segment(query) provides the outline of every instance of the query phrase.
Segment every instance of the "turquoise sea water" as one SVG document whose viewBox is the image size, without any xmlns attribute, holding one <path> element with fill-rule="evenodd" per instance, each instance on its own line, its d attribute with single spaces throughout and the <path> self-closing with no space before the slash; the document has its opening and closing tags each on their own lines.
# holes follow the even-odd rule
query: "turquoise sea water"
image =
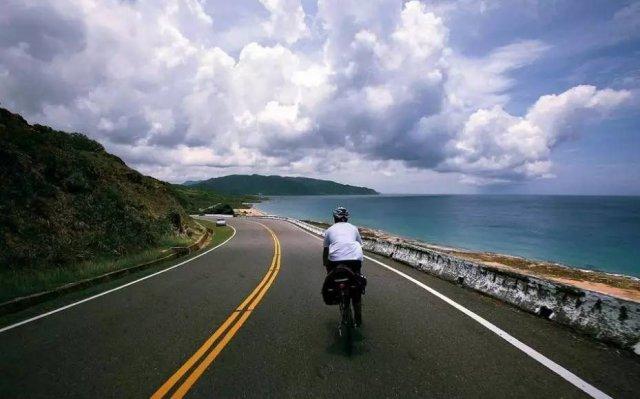
<svg viewBox="0 0 640 399">
<path fill-rule="evenodd" d="M 554 261 L 577 267 L 640 276 L 640 197 L 567 196 L 489 195 L 383 195 L 379 196 L 307 196 L 273 197 L 257 206 L 267 213 L 330 222 L 332 209 L 339 205 L 347 207 L 352 215 L 351 221 L 355 224 L 384 230 L 394 234 L 433 243 L 481 251 L 489 251 L 522 256 L 533 259 Z"/>
</svg>

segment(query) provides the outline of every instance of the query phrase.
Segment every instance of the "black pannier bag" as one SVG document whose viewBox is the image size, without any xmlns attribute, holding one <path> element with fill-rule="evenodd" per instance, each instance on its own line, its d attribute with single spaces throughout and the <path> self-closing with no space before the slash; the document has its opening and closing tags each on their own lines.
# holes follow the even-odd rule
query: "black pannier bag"
<svg viewBox="0 0 640 399">
<path fill-rule="evenodd" d="M 326 277 L 322 289 L 322 294 L 325 304 L 330 305 L 337 305 L 340 301 L 340 292 L 339 287 L 340 283 L 349 283 L 352 290 L 360 290 L 361 294 L 364 294 L 367 281 L 364 276 L 353 273 L 353 271 L 347 267 L 339 265 L 332 270 Z"/>
</svg>

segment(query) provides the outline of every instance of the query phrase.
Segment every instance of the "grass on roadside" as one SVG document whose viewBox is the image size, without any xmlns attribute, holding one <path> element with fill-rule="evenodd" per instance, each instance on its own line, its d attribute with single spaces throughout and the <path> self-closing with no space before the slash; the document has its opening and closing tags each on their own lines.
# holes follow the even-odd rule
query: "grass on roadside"
<svg viewBox="0 0 640 399">
<path fill-rule="evenodd" d="M 98 276 L 110 272 L 123 269 L 160 258 L 169 254 L 168 249 L 175 246 L 186 246 L 192 243 L 196 238 L 166 236 L 157 247 L 126 256 L 113 259 L 103 259 L 62 267 L 40 270 L 8 270 L 0 272 L 0 303 L 16 298 L 40 292 L 51 290 L 66 284 Z M 207 247 L 219 244 L 231 236 L 233 230 L 228 227 L 216 227 L 215 223 L 199 220 L 199 223 L 214 230 L 214 235 Z M 184 257 L 172 260 L 175 262 L 184 260 Z"/>
<path fill-rule="evenodd" d="M 227 226 L 216 226 L 215 222 L 210 221 L 198 218 L 197 221 L 206 227 L 210 228 L 214 231 L 214 235 L 212 240 L 207 246 L 207 248 L 215 246 L 223 242 L 229 238 L 233 233 L 233 229 Z"/>
</svg>

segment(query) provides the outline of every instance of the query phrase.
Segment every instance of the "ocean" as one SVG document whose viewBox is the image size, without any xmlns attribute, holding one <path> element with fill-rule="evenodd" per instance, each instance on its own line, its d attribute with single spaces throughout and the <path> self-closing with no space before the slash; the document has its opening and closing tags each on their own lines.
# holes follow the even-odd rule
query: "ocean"
<svg viewBox="0 0 640 399">
<path fill-rule="evenodd" d="M 562 263 L 574 267 L 624 274 L 640 277 L 640 197 L 586 196 L 495 195 L 381 195 L 377 196 L 300 196 L 272 197 L 256 206 L 267 213 L 297 218 L 324 221 L 332 220 L 331 211 L 338 205 L 349 208 L 353 224 L 384 230 L 390 233 L 431 243 L 479 251 L 488 251 Z"/>
</svg>

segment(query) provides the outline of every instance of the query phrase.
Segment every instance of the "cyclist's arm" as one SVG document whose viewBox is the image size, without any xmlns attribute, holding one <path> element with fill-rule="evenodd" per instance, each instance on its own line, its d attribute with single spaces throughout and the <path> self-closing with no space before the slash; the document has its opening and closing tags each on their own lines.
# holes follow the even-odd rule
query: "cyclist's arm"
<svg viewBox="0 0 640 399">
<path fill-rule="evenodd" d="M 362 239 L 358 229 L 356 227 L 356 241 L 360 243 L 361 246 L 362 244 Z"/>
</svg>

